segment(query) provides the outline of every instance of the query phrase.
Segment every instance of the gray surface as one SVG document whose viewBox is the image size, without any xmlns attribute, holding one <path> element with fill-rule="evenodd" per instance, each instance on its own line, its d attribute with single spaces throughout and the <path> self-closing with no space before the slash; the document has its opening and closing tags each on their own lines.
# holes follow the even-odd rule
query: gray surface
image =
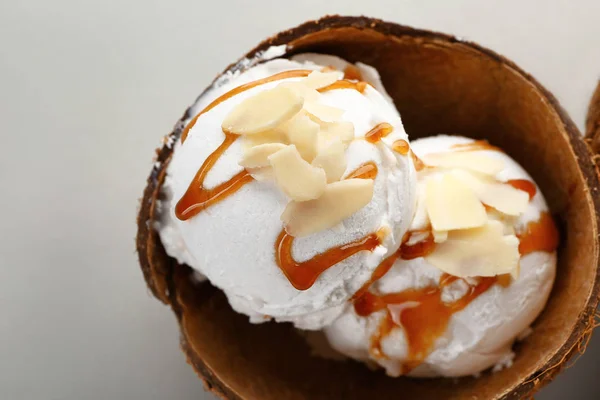
<svg viewBox="0 0 600 400">
<path fill-rule="evenodd" d="M 368 14 L 416 26 L 450 32 L 479 42 L 512 58 L 554 92 L 581 128 L 587 104 L 600 72 L 600 4 L 597 0 L 528 2 L 510 0 L 494 6 L 482 1 L 280 1 L 201 1 L 169 2 L 161 0 L 99 1 L 1 1 L 0 6 L 0 121 L 3 151 L 0 159 L 1 207 L 5 214 L 0 223 L 0 399 L 209 399 L 179 350 L 174 318 L 146 291 L 134 252 L 134 213 L 150 164 L 153 149 L 186 107 L 218 71 L 269 34 L 326 13 Z M 600 337 L 595 339 L 581 361 L 540 394 L 540 399 L 592 399 L 599 390 Z"/>
</svg>

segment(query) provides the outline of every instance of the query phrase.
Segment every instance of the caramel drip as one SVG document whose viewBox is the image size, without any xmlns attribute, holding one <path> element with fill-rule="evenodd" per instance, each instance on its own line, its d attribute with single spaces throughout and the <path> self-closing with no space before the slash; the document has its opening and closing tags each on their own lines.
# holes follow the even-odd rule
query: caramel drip
<svg viewBox="0 0 600 400">
<path fill-rule="evenodd" d="M 400 324 L 404 329 L 409 346 L 409 353 L 406 365 L 407 369 L 412 369 L 421 363 L 427 356 L 434 346 L 436 341 L 446 331 L 449 321 L 453 314 L 462 310 L 480 295 L 486 291 L 497 281 L 496 277 L 481 278 L 478 284 L 470 287 L 466 295 L 452 303 L 444 303 L 441 298 L 443 288 L 455 281 L 442 278 L 438 288 L 411 289 L 398 293 L 381 296 L 387 305 L 397 305 L 409 302 L 415 302 L 419 304 L 405 309 L 397 316 Z"/>
<path fill-rule="evenodd" d="M 275 253 L 277 263 L 292 285 L 299 290 L 308 290 L 322 273 L 334 265 L 363 250 L 372 251 L 381 243 L 376 233 L 370 234 L 356 241 L 352 242 L 336 247 L 331 248 L 324 252 L 319 254 L 308 260 L 303 262 L 299 262 L 295 261 L 292 255 L 292 249 L 294 238 L 282 230 L 275 244 Z"/>
<path fill-rule="evenodd" d="M 244 84 L 238 87 L 237 87 L 213 100 L 209 105 L 200 112 L 190 121 L 182 132 L 181 139 L 182 143 L 185 141 L 190 130 L 201 115 L 209 111 L 218 105 L 236 95 L 253 88 L 267 83 L 289 78 L 304 77 L 308 76 L 313 71 L 309 70 L 291 70 L 275 74 L 271 76 Z"/>
<path fill-rule="evenodd" d="M 410 148 L 409 144 L 406 140 L 400 139 L 401 140 L 397 140 L 392 143 L 392 150 L 400 154 L 401 155 L 407 155 L 410 150 Z"/>
<path fill-rule="evenodd" d="M 503 150 L 498 147 L 491 144 L 485 140 L 478 140 L 472 142 L 453 145 L 452 148 L 456 151 L 477 151 L 486 150 L 503 152 Z"/>
<path fill-rule="evenodd" d="M 383 277 L 393 266 L 395 262 L 399 256 L 399 252 L 395 252 L 395 253 L 383 260 L 373 272 L 369 280 L 352 296 L 351 301 L 355 301 L 354 305 L 356 310 L 357 306 L 359 308 L 361 307 L 356 305 L 361 301 L 364 296 L 373 296 L 368 291 L 371 285 Z M 362 315 L 364 314 L 359 313 L 357 309 L 357 314 Z"/>
<path fill-rule="evenodd" d="M 318 89 L 318 92 L 322 93 L 333 90 L 342 89 L 349 89 L 356 90 L 362 94 L 366 88 L 367 84 L 366 82 L 356 82 L 343 79 L 345 80 L 339 80 L 327 86 Z"/>
<path fill-rule="evenodd" d="M 387 312 L 384 317 L 381 321 L 376 332 L 370 339 L 370 352 L 375 358 L 380 359 L 389 359 L 385 353 L 382 348 L 382 343 L 384 338 L 388 336 L 393 330 L 396 326 L 392 318 L 391 313 Z M 403 365 L 402 373 L 406 373 Z"/>
<path fill-rule="evenodd" d="M 375 179 L 377 175 L 378 171 L 377 165 L 373 162 L 368 162 L 363 164 L 349 174 L 345 179 Z"/>
<path fill-rule="evenodd" d="M 409 353 L 402 372 L 407 373 L 421 363 L 433 349 L 438 338 L 443 335 L 452 316 L 465 308 L 474 300 L 495 284 L 507 288 L 512 282 L 512 277 L 508 274 L 491 277 L 481 277 L 476 285 L 470 285 L 467 294 L 457 301 L 450 303 L 444 303 L 441 296 L 443 288 L 462 278 L 444 274 L 441 278 L 438 286 L 419 289 L 410 289 L 396 293 L 377 295 L 369 291 L 369 287 L 387 273 L 392 267 L 397 258 L 408 259 L 425 256 L 436 248 L 431 234 L 421 241 L 409 246 L 407 244 L 413 234 L 422 234 L 427 231 L 407 232 L 398 252 L 382 262 L 374 272 L 370 280 L 357 293 L 353 298 L 356 315 L 365 317 L 379 311 L 385 311 L 385 315 L 370 342 L 370 353 L 377 358 L 386 358 L 382 348 L 382 341 L 398 324 L 404 330 L 409 346 Z M 539 220 L 528 224 L 524 233 L 519 235 L 520 242 L 519 251 L 521 255 L 536 251 L 553 252 L 558 246 L 558 232 L 551 216 L 543 212 Z M 398 306 L 407 305 L 401 311 L 393 309 Z"/>
<path fill-rule="evenodd" d="M 444 303 L 441 298 L 443 289 L 461 278 L 446 274 L 441 277 L 438 286 L 419 289 L 410 289 L 397 293 L 377 295 L 369 291 L 370 286 L 380 279 L 391 269 L 398 258 L 409 259 L 428 256 L 435 248 L 435 243 L 429 227 L 423 230 L 408 232 L 403 238 L 402 244 L 397 252 L 383 261 L 375 270 L 369 280 L 352 298 L 354 309 L 357 315 L 365 317 L 379 311 L 385 311 L 385 315 L 381 321 L 376 333 L 370 338 L 370 351 L 374 358 L 387 358 L 382 348 L 382 342 L 398 324 L 404 329 L 409 344 L 409 354 L 403 366 L 403 373 L 407 373 L 421 363 L 427 356 L 434 346 L 437 339 L 444 333 L 453 314 L 463 309 L 472 301 L 496 283 L 506 287 L 511 283 L 510 275 L 480 278 L 479 284 L 470 287 L 468 293 L 460 299 L 452 303 Z M 413 235 L 430 233 L 424 239 L 409 246 L 408 243 Z M 392 314 L 394 306 L 398 306 L 407 305 L 394 317 Z"/>
<path fill-rule="evenodd" d="M 380 279 L 391 269 L 398 258 L 409 260 L 420 257 L 424 257 L 432 252 L 435 248 L 435 244 L 431 232 L 431 228 L 421 230 L 409 231 L 403 237 L 402 243 L 398 251 L 393 254 L 382 261 L 374 271 L 368 281 L 352 296 L 351 301 L 354 301 L 354 305 L 356 313 L 363 316 L 370 315 L 376 296 L 369 292 L 371 285 Z M 410 245 L 408 243 L 413 235 L 425 233 L 429 234 L 424 241 L 420 241 Z"/>
<path fill-rule="evenodd" d="M 433 235 L 431 232 L 430 228 L 424 230 L 407 232 L 404 237 L 401 245 L 398 251 L 401 259 L 408 260 L 414 259 L 420 257 L 425 257 L 430 254 L 435 250 L 435 244 Z M 412 235 L 418 234 L 422 234 L 424 233 L 428 233 L 428 236 L 422 240 L 410 245 L 408 243 Z"/>
<path fill-rule="evenodd" d="M 361 81 L 363 80 L 362 75 L 360 71 L 355 65 L 351 64 L 349 64 L 344 70 L 344 79 L 351 80 Z"/>
<path fill-rule="evenodd" d="M 356 241 L 348 243 L 335 247 L 329 249 L 323 253 L 318 254 L 312 258 L 303 262 L 299 262 L 295 261 L 292 255 L 292 250 L 294 238 L 282 230 L 279 235 L 275 245 L 276 262 L 291 284 L 298 290 L 306 290 L 310 288 L 321 274 L 328 269 L 338 263 L 363 250 L 372 251 L 381 243 L 380 235 L 376 232 L 368 235 Z M 377 174 L 377 168 L 374 162 L 368 162 L 358 167 L 356 170 L 352 171 L 346 179 L 356 178 L 357 179 L 375 179 Z"/>
<path fill-rule="evenodd" d="M 498 276 L 497 277 L 497 283 L 504 288 L 509 287 L 512 282 L 513 279 L 511 275 L 509 274 L 503 274 Z"/>
<path fill-rule="evenodd" d="M 519 246 L 519 252 L 522 256 L 537 251 L 553 252 L 557 249 L 559 241 L 559 234 L 553 219 L 548 212 L 543 212 L 538 221 L 529 222 L 523 232 L 517 235 L 520 241 Z"/>
<path fill-rule="evenodd" d="M 386 314 L 382 320 L 376 333 L 371 337 L 370 350 L 372 355 L 377 358 L 386 358 L 381 346 L 384 338 L 388 336 L 397 325 L 401 325 L 407 338 L 409 349 L 403 372 L 406 373 L 420 364 L 427 356 L 433 348 L 438 338 L 443 335 L 452 316 L 466 307 L 474 300 L 498 281 L 498 277 L 490 277 L 480 278 L 479 283 L 469 287 L 467 294 L 457 301 L 445 304 L 442 300 L 442 292 L 444 288 L 460 278 L 455 277 L 445 274 L 437 287 L 430 287 L 419 289 L 410 289 L 400 292 L 378 296 L 368 292 L 355 302 L 355 309 L 358 315 L 367 316 L 375 312 L 385 310 Z M 394 310 L 394 306 L 399 306 L 404 304 L 407 306 L 400 311 Z M 394 311 L 397 315 L 391 315 Z"/>
<path fill-rule="evenodd" d="M 370 130 L 365 134 L 365 140 L 369 142 L 374 144 L 378 142 L 383 138 L 390 134 L 393 130 L 393 126 L 388 123 L 384 122 L 376 125 Z"/>
<path fill-rule="evenodd" d="M 410 154 L 413 160 L 413 163 L 415 167 L 416 171 L 420 171 L 427 167 L 426 166 L 424 162 L 412 151 L 410 151 Z"/>
<path fill-rule="evenodd" d="M 534 198 L 537 192 L 537 190 L 536 185 L 532 182 L 528 180 L 524 179 L 514 179 L 506 182 L 508 184 L 517 189 L 525 192 L 528 193 L 530 201 Z"/>
<path fill-rule="evenodd" d="M 182 220 L 186 220 L 191 218 L 207 208 L 233 194 L 246 184 L 254 180 L 246 170 L 242 170 L 227 181 L 222 183 L 211 189 L 207 189 L 203 186 L 205 178 L 214 165 L 225 151 L 237 140 L 238 136 L 231 133 L 225 132 L 225 139 L 221 144 L 204 162 L 198 171 L 185 193 L 176 205 L 175 212 L 178 219 Z"/>
</svg>

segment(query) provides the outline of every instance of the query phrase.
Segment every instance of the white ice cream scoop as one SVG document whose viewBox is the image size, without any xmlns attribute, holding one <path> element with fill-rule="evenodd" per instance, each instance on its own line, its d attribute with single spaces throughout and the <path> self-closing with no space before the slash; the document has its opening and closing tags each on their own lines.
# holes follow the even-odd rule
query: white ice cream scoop
<svg viewBox="0 0 600 400">
<path fill-rule="evenodd" d="M 276 246 L 283 230 L 281 216 L 290 199 L 273 180 L 249 180 L 234 193 L 214 203 L 189 219 L 181 220 L 175 214 L 176 204 L 185 194 L 199 169 L 225 141 L 222 123 L 235 107 L 259 93 L 273 89 L 284 83 L 297 82 L 304 78 L 293 77 L 262 84 L 239 93 L 221 102 L 197 119 L 183 143 L 176 144 L 163 187 L 163 199 L 160 204 L 162 218 L 157 228 L 168 254 L 206 276 L 212 284 L 223 290 L 235 310 L 250 316 L 251 322 L 262 322 L 272 318 L 279 321 L 290 321 L 300 328 L 320 329 L 339 316 L 348 300 L 370 277 L 372 271 L 387 256 L 397 250 L 413 216 L 416 196 L 416 175 L 411 157 L 393 150 L 393 143 L 408 140 L 399 116 L 393 105 L 374 87 L 381 87 L 378 76 L 372 68 L 360 65 L 358 71 L 365 71 L 362 79 L 372 82 L 361 91 L 345 88 L 325 91 L 319 95 L 319 108 L 313 105 L 309 111 L 317 113 L 332 107 L 342 111 L 340 121 L 352 123 L 354 135 L 345 151 L 346 165 L 342 180 L 358 168 L 369 163 L 376 166 L 372 198 L 366 205 L 334 227 L 294 239 L 290 254 L 298 264 L 351 243 L 358 243 L 379 233 L 378 243 L 370 249 L 357 252 L 321 272 L 308 288 L 299 289 L 292 284 L 278 263 Z M 314 56 L 319 64 L 310 61 L 311 56 L 303 55 L 299 61 L 279 59 L 259 64 L 236 76 L 231 76 L 200 98 L 192 108 L 192 115 L 200 112 L 215 99 L 241 85 L 291 70 L 322 70 L 326 67 L 344 68 L 350 65 L 339 58 L 327 56 Z M 235 140 L 218 158 L 206 176 L 203 184 L 206 189 L 215 188 L 245 171 L 239 164 L 245 153 L 244 140 Z M 392 132 L 376 144 L 365 140 L 365 134 L 381 123 L 389 124 Z"/>
<path fill-rule="evenodd" d="M 454 173 L 466 164 L 458 159 L 439 155 L 449 153 L 482 155 L 501 162 L 503 166 L 498 172 L 492 171 L 494 180 L 498 182 L 514 182 L 515 186 L 528 189 L 528 194 L 533 196 L 519 216 L 510 216 L 488 209 L 488 216 L 503 223 L 506 236 L 516 235 L 519 239 L 520 269 L 513 278 L 507 275 L 501 279 L 470 277 L 462 279 L 451 278 L 425 257 L 397 260 L 386 274 L 371 286 L 370 293 L 384 305 L 377 311 L 363 317 L 356 313 L 361 310 L 349 305 L 343 315 L 324 330 L 332 347 L 346 356 L 383 367 L 390 376 L 406 374 L 416 377 L 456 377 L 476 374 L 488 368 L 510 365 L 513 355 L 511 348 L 515 340 L 527 331 L 546 303 L 555 277 L 556 261 L 555 248 L 557 237 L 543 196 L 529 175 L 513 160 L 502 152 L 466 138 L 453 136 L 438 136 L 414 141 L 411 146 L 416 155 L 423 160 L 443 160 L 445 167 L 434 170 L 423 169 L 419 174 L 419 207 L 409 231 L 424 231 L 431 223 L 427 208 L 423 205 L 427 181 L 448 173 Z M 481 177 L 481 170 L 496 166 L 493 162 L 483 162 L 469 168 L 480 170 L 472 175 Z M 547 230 L 538 235 L 532 241 L 533 229 L 540 226 Z"/>
</svg>

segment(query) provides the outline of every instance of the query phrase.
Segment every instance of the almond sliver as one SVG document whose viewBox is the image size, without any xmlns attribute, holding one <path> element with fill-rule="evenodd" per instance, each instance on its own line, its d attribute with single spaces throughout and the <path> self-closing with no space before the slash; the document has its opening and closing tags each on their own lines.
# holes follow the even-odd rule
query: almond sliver
<svg viewBox="0 0 600 400">
<path fill-rule="evenodd" d="M 486 210 L 471 188 L 466 185 L 460 180 L 450 174 L 445 174 L 440 177 L 432 177 L 426 183 L 426 204 L 427 210 L 433 229 L 437 231 L 446 231 L 471 228 L 483 226 L 487 220 Z"/>
<path fill-rule="evenodd" d="M 304 84 L 309 87 L 316 90 L 334 83 L 335 82 L 343 77 L 343 73 L 339 71 L 324 72 L 316 71 L 312 71 L 303 81 Z"/>
<path fill-rule="evenodd" d="M 462 170 L 452 171 L 452 175 L 471 188 L 481 202 L 507 215 L 514 216 L 518 216 L 525 212 L 529 202 L 529 197 L 528 193 L 517 189 L 508 184 L 503 183 L 483 178 Z"/>
<path fill-rule="evenodd" d="M 307 102 L 311 101 L 312 102 L 318 101 L 321 95 L 317 90 L 308 86 L 302 81 L 294 81 L 290 82 L 284 82 L 278 85 L 281 87 L 287 88 L 295 92 L 299 96 L 301 97 Z"/>
<path fill-rule="evenodd" d="M 290 145 L 271 155 L 269 158 L 277 184 L 284 193 L 293 200 L 298 201 L 306 201 L 316 199 L 324 192 L 326 185 L 326 175 L 324 170 L 313 166 L 303 159 L 294 145 Z"/>
<path fill-rule="evenodd" d="M 323 168 L 326 174 L 328 183 L 339 181 L 345 172 L 347 164 L 345 153 L 345 146 L 340 140 L 336 140 L 320 151 L 316 156 L 312 162 L 312 165 L 318 167 Z"/>
<path fill-rule="evenodd" d="M 278 128 L 255 134 L 244 136 L 241 139 L 245 148 L 248 148 L 263 144 L 275 143 L 290 144 L 286 134 Z"/>
<path fill-rule="evenodd" d="M 438 243 L 434 252 L 426 257 L 427 261 L 439 269 L 454 276 L 463 277 L 478 277 L 493 276 L 510 273 L 515 273 L 518 267 L 520 257 L 518 249 L 519 241 L 515 235 L 503 235 L 503 224 L 498 221 L 490 221 L 485 225 L 478 228 L 449 232 L 447 240 L 442 243 Z"/>
<path fill-rule="evenodd" d="M 285 133 L 290 143 L 296 146 L 297 149 L 304 160 L 311 163 L 317 154 L 318 144 L 318 137 L 320 128 L 318 124 L 314 122 L 304 113 L 300 113 L 279 128 Z"/>
<path fill-rule="evenodd" d="M 261 167 L 270 166 L 269 157 L 273 154 L 285 148 L 286 145 L 279 143 L 266 143 L 249 148 L 244 154 L 242 159 L 238 164 L 246 168 L 256 168 Z"/>
<path fill-rule="evenodd" d="M 296 237 L 303 237 L 335 226 L 368 204 L 372 200 L 374 182 L 370 179 L 349 179 L 329 184 L 319 199 L 302 202 L 289 202 L 280 219 L 284 222 L 287 233 Z"/>
<path fill-rule="evenodd" d="M 258 133 L 273 129 L 290 119 L 302 109 L 304 102 L 303 98 L 288 88 L 278 86 L 272 89 L 263 91 L 251 97 L 244 100 L 235 107 L 225 118 L 222 124 L 222 129 L 235 134 L 244 135 L 249 135 Z"/>
<path fill-rule="evenodd" d="M 436 153 L 427 155 L 421 158 L 429 167 L 454 168 L 466 169 L 488 175 L 495 175 L 503 170 L 505 166 L 503 161 L 485 154 L 470 152 L 447 152 L 443 153 Z"/>
<path fill-rule="evenodd" d="M 274 180 L 274 175 L 272 167 L 268 166 L 265 167 L 251 168 L 246 169 L 255 180 L 260 182 Z"/>
<path fill-rule="evenodd" d="M 321 120 L 327 122 L 335 122 L 340 120 L 344 113 L 344 110 L 338 108 L 325 105 L 317 102 L 312 101 L 308 101 L 304 103 L 304 107 L 306 111 L 315 116 Z"/>
</svg>

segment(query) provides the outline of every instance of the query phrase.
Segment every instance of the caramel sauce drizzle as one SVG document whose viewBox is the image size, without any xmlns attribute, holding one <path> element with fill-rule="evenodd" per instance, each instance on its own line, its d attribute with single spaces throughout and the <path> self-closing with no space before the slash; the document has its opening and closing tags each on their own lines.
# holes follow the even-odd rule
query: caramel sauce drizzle
<svg viewBox="0 0 600 400">
<path fill-rule="evenodd" d="M 351 299 L 357 315 L 365 317 L 379 311 L 386 311 L 375 334 L 370 338 L 370 353 L 376 358 L 387 358 L 382 348 L 382 342 L 396 327 L 401 326 L 406 335 L 409 349 L 408 356 L 401 373 L 406 374 L 422 363 L 434 347 L 437 340 L 446 330 L 452 315 L 464 309 L 474 300 L 495 284 L 506 288 L 512 283 L 512 277 L 508 274 L 491 277 L 481 277 L 476 285 L 470 285 L 467 294 L 457 301 L 450 303 L 444 303 L 441 296 L 444 288 L 461 278 L 445 274 L 441 278 L 438 286 L 419 289 L 410 289 L 396 293 L 378 295 L 370 292 L 369 288 L 392 268 L 397 259 L 412 259 L 426 256 L 435 250 L 435 243 L 431 233 L 424 239 L 411 245 L 407 245 L 413 235 L 426 233 L 429 229 L 410 232 L 406 233 L 398 252 L 387 258 L 375 269 L 370 279 Z M 558 232 L 551 216 L 547 213 L 543 213 L 538 221 L 529 223 L 523 233 L 518 235 L 520 240 L 519 251 L 521 256 L 536 251 L 556 251 L 559 239 Z M 393 308 L 404 304 L 408 306 L 396 315 L 392 315 Z"/>
<path fill-rule="evenodd" d="M 295 261 L 292 255 L 292 249 L 294 238 L 282 230 L 276 242 L 276 259 L 277 263 L 292 285 L 299 290 L 308 290 L 322 273 L 334 265 L 363 250 L 372 251 L 381 243 L 376 233 L 370 234 L 356 241 L 352 242 L 336 247 L 331 248 L 323 253 L 318 254 L 309 260 L 302 262 Z"/>
<path fill-rule="evenodd" d="M 366 163 L 365 163 L 360 166 L 356 169 L 350 173 L 348 175 L 345 179 L 375 179 L 377 175 L 378 171 L 377 165 L 371 161 Z"/>
<path fill-rule="evenodd" d="M 451 148 L 457 151 L 476 151 L 487 150 L 494 151 L 503 152 L 503 150 L 496 146 L 492 145 L 486 140 L 477 140 L 472 142 L 453 145 Z"/>
<path fill-rule="evenodd" d="M 350 64 L 344 69 L 344 79 L 351 80 L 362 81 L 363 79 L 362 74 L 356 65 Z"/>
<path fill-rule="evenodd" d="M 178 219 L 182 220 L 186 220 L 191 218 L 207 208 L 233 194 L 246 184 L 253 180 L 252 176 L 244 169 L 228 180 L 211 189 L 206 189 L 203 184 L 207 175 L 214 165 L 225 151 L 237 140 L 238 136 L 231 133 L 225 132 L 225 139 L 221 144 L 204 162 L 198 171 L 185 193 L 176 205 L 175 212 Z"/>
<path fill-rule="evenodd" d="M 444 274 L 437 287 L 429 287 L 418 289 L 408 289 L 402 292 L 380 295 L 376 295 L 370 292 L 366 292 L 355 300 L 354 307 L 357 314 L 365 317 L 382 310 L 386 312 L 375 334 L 371 337 L 370 346 L 370 353 L 377 358 L 387 358 L 382 349 L 382 341 L 398 326 L 397 321 L 405 333 L 409 347 L 408 357 L 404 364 L 403 373 L 407 373 L 421 363 L 428 355 L 438 339 L 446 330 L 452 315 L 464 309 L 475 299 L 486 291 L 499 280 L 499 277 L 486 277 L 480 278 L 479 283 L 469 287 L 467 294 L 457 301 L 450 303 L 442 302 L 442 290 L 460 278 Z M 392 315 L 393 306 L 399 306 L 407 303 L 407 307 L 396 315 Z"/>
<path fill-rule="evenodd" d="M 177 218 L 184 220 L 191 218 L 207 208 L 235 193 L 245 185 L 253 180 L 250 174 L 245 170 L 241 171 L 228 180 L 211 189 L 204 188 L 204 181 L 212 168 L 225 151 L 235 142 L 239 136 L 229 132 L 224 131 L 225 139 L 219 146 L 204 162 L 190 184 L 186 192 L 178 202 L 175 210 Z M 181 135 L 182 144 L 186 139 L 190 130 L 201 116 L 223 102 L 238 94 L 264 84 L 284 79 L 308 76 L 313 70 L 291 70 L 275 74 L 271 76 L 241 85 L 218 97 L 192 119 L 185 128 Z M 322 89 L 321 91 L 333 90 L 339 88 L 352 88 L 358 90 L 360 82 L 339 81 Z"/>
<path fill-rule="evenodd" d="M 534 198 L 537 192 L 536 185 L 532 182 L 528 180 L 524 179 L 512 179 L 514 180 L 509 180 L 505 183 L 517 189 L 528 193 L 530 202 Z"/>
<path fill-rule="evenodd" d="M 284 79 L 299 77 L 307 77 L 313 70 L 291 70 L 281 72 L 268 77 L 247 83 L 233 89 L 214 100 L 205 108 L 194 117 L 187 125 L 182 133 L 181 138 L 182 144 L 186 140 L 188 133 L 195 124 L 200 116 L 212 109 L 223 102 L 239 94 L 258 86 L 268 83 Z"/>
<path fill-rule="evenodd" d="M 413 160 L 413 163 L 417 172 L 422 170 L 426 168 L 426 165 L 411 149 L 410 154 Z"/>
<path fill-rule="evenodd" d="M 543 212 L 537 221 L 528 222 L 524 232 L 516 234 L 520 241 L 519 246 L 519 252 L 522 256 L 537 251 L 553 252 L 557 249 L 559 242 L 559 233 L 552 217 L 548 212 Z"/>
<path fill-rule="evenodd" d="M 431 232 L 431 228 L 426 229 L 428 230 L 422 231 L 413 231 L 407 232 L 404 237 L 401 245 L 398 252 L 401 259 L 409 260 L 421 257 L 425 257 L 432 253 L 435 249 L 435 244 L 433 235 Z M 428 236 L 422 240 L 412 244 L 408 244 L 412 235 L 425 233 L 423 232 L 429 232 Z"/>
<path fill-rule="evenodd" d="M 383 122 L 376 125 L 370 130 L 365 134 L 365 140 L 369 142 L 374 144 L 378 142 L 383 138 L 390 134 L 393 130 L 393 126 L 387 122 Z"/>
<path fill-rule="evenodd" d="M 369 280 L 355 293 L 351 299 L 354 303 L 355 309 L 358 315 L 364 316 L 369 315 L 372 311 L 366 312 L 372 308 L 372 302 L 374 299 L 374 295 L 368 291 L 372 284 L 380 279 L 390 270 L 397 259 L 403 259 L 408 260 L 429 255 L 435 248 L 435 244 L 431 231 L 431 227 L 423 230 L 417 230 L 406 232 L 402 240 L 402 243 L 398 251 L 384 259 L 373 272 Z M 428 234 L 426 238 L 413 244 L 408 244 L 413 235 L 421 235 Z"/>
<path fill-rule="evenodd" d="M 401 139 L 394 141 L 392 144 L 392 150 L 400 154 L 401 155 L 407 155 L 410 150 L 410 148 L 409 144 L 406 140 Z"/>
<path fill-rule="evenodd" d="M 381 243 L 381 239 L 377 233 L 372 233 L 358 240 L 335 247 L 331 248 L 324 252 L 317 255 L 310 259 L 303 262 L 298 262 L 293 258 L 292 253 L 293 243 L 295 238 L 291 236 L 283 229 L 280 233 L 275 244 L 275 254 L 277 264 L 292 285 L 299 290 L 306 290 L 310 288 L 321 274 L 334 265 L 363 250 L 372 251 Z M 348 175 L 347 179 L 355 178 L 358 179 L 374 179 L 377 174 L 377 168 L 374 162 L 369 162 L 360 166 Z"/>
<path fill-rule="evenodd" d="M 357 91 L 363 94 L 367 86 L 367 83 L 361 81 L 357 82 L 343 79 L 345 80 L 339 80 L 327 86 L 318 89 L 317 91 L 321 93 L 327 92 L 332 90 L 341 89 L 352 89 Z"/>
</svg>

